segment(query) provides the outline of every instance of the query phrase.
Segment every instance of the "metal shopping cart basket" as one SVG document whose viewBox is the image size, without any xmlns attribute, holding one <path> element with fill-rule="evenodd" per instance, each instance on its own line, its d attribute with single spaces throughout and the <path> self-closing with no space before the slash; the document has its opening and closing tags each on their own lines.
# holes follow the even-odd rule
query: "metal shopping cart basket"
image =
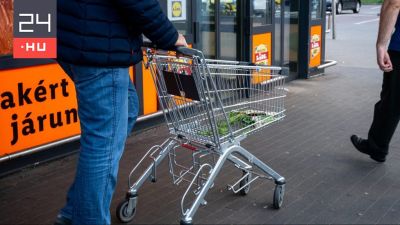
<svg viewBox="0 0 400 225">
<path fill-rule="evenodd" d="M 146 65 L 150 68 L 157 91 L 159 100 L 171 137 L 159 145 L 153 146 L 133 169 L 129 176 L 129 189 L 125 200 L 118 205 L 117 216 L 122 222 L 130 222 L 135 215 L 139 189 L 147 179 L 156 182 L 156 168 L 164 158 L 169 157 L 169 172 L 174 184 L 188 183 L 187 188 L 181 200 L 182 217 L 181 224 L 192 224 L 194 216 L 200 205 L 206 205 L 205 196 L 214 183 L 224 164 L 227 160 L 242 171 L 241 178 L 227 188 L 237 194 L 245 195 L 249 192 L 250 184 L 259 178 L 271 179 L 276 183 L 273 199 L 273 207 L 279 209 L 282 204 L 285 187 L 285 179 L 240 145 L 240 141 L 249 135 L 283 119 L 285 115 L 284 99 L 286 95 L 284 87 L 285 76 L 281 75 L 281 68 L 243 64 L 239 62 L 218 60 L 206 60 L 201 51 L 182 47 L 177 49 L 181 57 L 172 56 L 164 51 L 148 50 L 148 61 Z M 147 162 L 143 173 L 133 182 L 133 175 Z M 190 157 L 184 158 L 180 156 L 183 152 L 180 148 L 188 149 Z"/>
</svg>

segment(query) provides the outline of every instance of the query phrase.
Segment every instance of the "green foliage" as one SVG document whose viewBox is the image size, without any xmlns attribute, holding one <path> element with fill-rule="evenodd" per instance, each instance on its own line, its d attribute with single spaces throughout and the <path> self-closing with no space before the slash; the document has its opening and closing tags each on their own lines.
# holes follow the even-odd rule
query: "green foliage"
<svg viewBox="0 0 400 225">
<path fill-rule="evenodd" d="M 256 123 L 255 117 L 256 117 L 264 123 L 264 124 L 269 123 L 274 121 L 274 117 L 272 116 L 268 116 L 264 114 L 260 114 L 254 113 L 249 114 L 245 112 L 230 112 L 228 115 L 228 119 L 230 127 L 241 128 L 247 127 L 249 126 Z M 223 136 L 228 134 L 229 132 L 229 127 L 227 122 L 224 119 L 217 122 L 217 128 L 219 135 Z M 211 130 L 204 130 L 197 133 L 200 135 L 205 136 L 211 136 L 213 135 Z"/>
<path fill-rule="evenodd" d="M 251 116 L 243 112 L 230 112 L 229 115 L 229 123 L 232 125 L 242 125 L 246 126 L 255 123 Z"/>
</svg>

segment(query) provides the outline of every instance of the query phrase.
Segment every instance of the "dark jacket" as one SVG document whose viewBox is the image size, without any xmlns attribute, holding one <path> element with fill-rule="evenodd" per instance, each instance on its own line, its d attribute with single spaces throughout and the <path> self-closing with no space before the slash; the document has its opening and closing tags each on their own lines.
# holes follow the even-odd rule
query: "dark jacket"
<svg viewBox="0 0 400 225">
<path fill-rule="evenodd" d="M 57 23 L 58 60 L 73 64 L 79 65 L 109 67 L 126 67 L 139 62 L 142 58 L 142 53 L 140 48 L 142 44 L 142 34 L 144 34 L 154 43 L 160 48 L 168 49 L 174 45 L 178 38 L 178 34 L 175 28 L 162 11 L 160 6 L 157 0 L 58 0 Z"/>
</svg>

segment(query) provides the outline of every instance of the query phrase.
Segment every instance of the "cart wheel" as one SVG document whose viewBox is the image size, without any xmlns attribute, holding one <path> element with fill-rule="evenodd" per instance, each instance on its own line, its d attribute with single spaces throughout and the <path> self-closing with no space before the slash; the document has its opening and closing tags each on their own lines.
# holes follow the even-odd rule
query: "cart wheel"
<svg viewBox="0 0 400 225">
<path fill-rule="evenodd" d="M 283 185 L 276 185 L 274 193 L 273 203 L 273 207 L 276 209 L 280 209 L 282 205 L 283 201 L 284 194 L 285 190 L 285 186 Z"/>
<path fill-rule="evenodd" d="M 136 212 L 136 205 L 133 209 L 132 212 L 128 212 L 128 208 L 129 200 L 123 200 L 118 206 L 116 210 L 116 215 L 119 220 L 123 223 L 127 223 L 133 220 L 134 217 Z"/>
<path fill-rule="evenodd" d="M 247 184 L 248 184 L 248 183 L 251 179 L 251 174 L 250 172 L 247 176 L 247 173 L 244 169 L 243 171 L 243 176 L 246 176 L 246 178 L 240 181 L 240 185 L 239 183 L 240 188 L 241 188 Z M 246 187 L 240 190 L 239 194 L 243 196 L 247 195 L 248 194 L 250 189 L 250 185 L 247 185 Z"/>
</svg>

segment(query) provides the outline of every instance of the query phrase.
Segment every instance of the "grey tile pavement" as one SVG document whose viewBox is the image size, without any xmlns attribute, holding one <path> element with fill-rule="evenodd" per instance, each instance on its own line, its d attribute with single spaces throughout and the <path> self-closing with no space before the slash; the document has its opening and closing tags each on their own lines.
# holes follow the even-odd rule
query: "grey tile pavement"
<svg viewBox="0 0 400 225">
<path fill-rule="evenodd" d="M 400 139 L 398 131 L 394 136 L 387 163 L 378 164 L 353 149 L 348 137 L 353 133 L 366 136 L 373 114 L 373 105 L 378 99 L 381 82 L 381 73 L 376 69 L 351 67 L 340 65 L 328 70 L 325 76 L 307 80 L 296 80 L 287 85 L 289 91 L 286 103 L 287 117 L 284 121 L 254 135 L 243 141 L 243 145 L 281 174 L 287 178 L 286 193 L 283 208 L 277 211 L 271 208 L 274 185 L 270 182 L 256 182 L 247 196 L 237 196 L 226 190 L 226 184 L 231 182 L 241 174 L 232 166 L 226 166 L 213 188 L 206 197 L 208 205 L 199 209 L 194 219 L 196 224 L 400 224 Z M 51 224 L 59 208 L 63 205 L 66 191 L 73 178 L 77 156 L 72 156 L 14 174 L 0 180 L 0 224 Z M 166 163 L 162 163 L 157 183 L 146 183 L 142 188 L 135 218 L 132 224 L 174 224 L 179 222 L 180 214 L 180 198 L 184 191 L 184 187 L 177 187 L 171 184 Z M 125 195 L 128 173 L 145 151 L 153 145 L 160 142 L 168 136 L 165 126 L 160 126 L 137 134 L 129 139 L 121 164 L 118 184 L 111 210 L 113 215 L 117 204 Z M 113 216 L 113 223 L 118 224 L 117 220 Z"/>
</svg>

